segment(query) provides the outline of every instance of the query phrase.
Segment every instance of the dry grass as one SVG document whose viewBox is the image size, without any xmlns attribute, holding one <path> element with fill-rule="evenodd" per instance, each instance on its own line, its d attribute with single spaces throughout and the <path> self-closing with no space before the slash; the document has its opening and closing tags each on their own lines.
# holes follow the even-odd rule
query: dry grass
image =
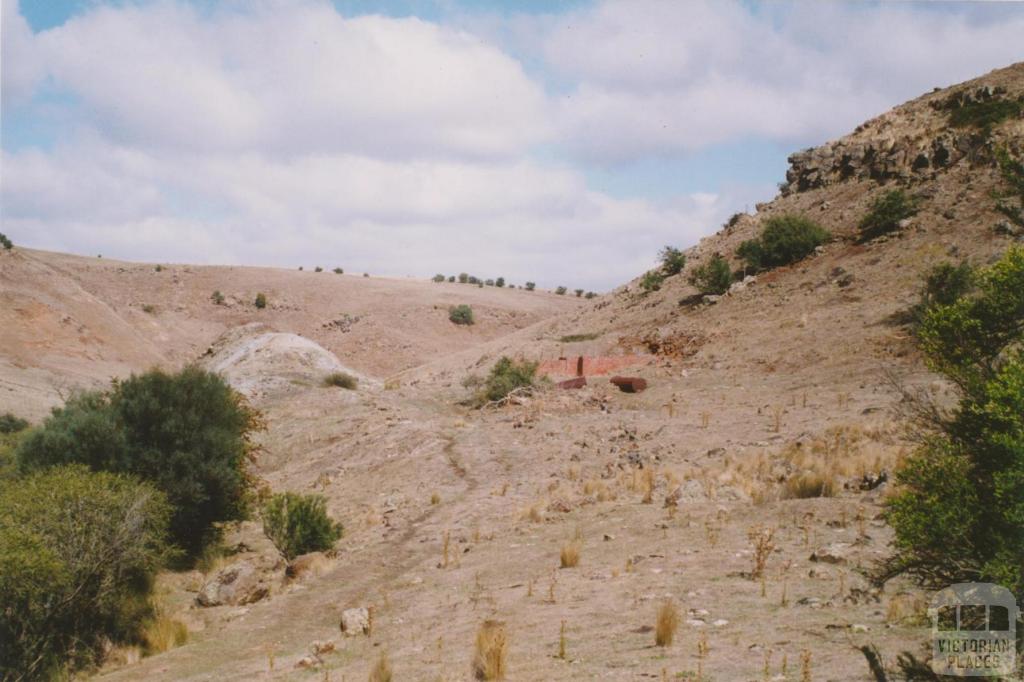
<svg viewBox="0 0 1024 682">
<path fill-rule="evenodd" d="M 642 489 L 644 493 L 642 500 L 642 503 L 649 504 L 653 502 L 653 494 L 656 484 L 656 475 L 653 468 L 644 469 L 642 480 Z"/>
<path fill-rule="evenodd" d="M 560 564 L 561 568 L 574 568 L 578 566 L 581 553 L 581 544 L 579 540 L 575 539 L 562 545 L 560 553 Z"/>
<path fill-rule="evenodd" d="M 439 493 L 435 492 L 431 494 L 430 503 L 432 505 L 438 505 L 441 501 L 441 497 Z"/>
<path fill-rule="evenodd" d="M 775 547 L 774 535 L 776 529 L 772 527 L 754 526 L 748 530 L 748 538 L 752 546 L 753 553 L 752 557 L 753 563 L 751 575 L 753 579 L 763 578 L 767 561 Z"/>
<path fill-rule="evenodd" d="M 790 477 L 785 482 L 782 487 L 782 499 L 804 499 L 824 497 L 833 497 L 836 492 L 836 485 L 833 477 L 825 473 L 812 471 Z"/>
<path fill-rule="evenodd" d="M 901 592 L 890 598 L 887 607 L 885 619 L 886 623 L 895 625 L 916 626 L 927 625 L 930 621 L 927 611 L 928 603 L 924 596 L 905 592 Z"/>
<path fill-rule="evenodd" d="M 660 606 L 656 616 L 655 635 L 655 645 L 662 647 L 666 647 L 671 646 L 677 629 L 679 624 L 679 616 L 677 608 L 672 599 L 666 601 Z"/>
<path fill-rule="evenodd" d="M 507 668 L 506 662 L 508 639 L 506 628 L 504 622 L 493 620 L 486 620 L 481 625 L 477 633 L 473 661 L 473 672 L 476 679 L 485 681 L 505 679 Z"/>
<path fill-rule="evenodd" d="M 158 608 L 158 615 L 144 625 L 142 633 L 142 651 L 144 655 L 149 656 L 159 654 L 183 645 L 188 641 L 189 633 L 187 626 L 180 621 L 160 613 Z"/>
<path fill-rule="evenodd" d="M 391 682 L 393 679 L 393 674 L 386 652 L 382 651 L 378 660 L 372 669 L 367 682 Z"/>
<path fill-rule="evenodd" d="M 582 491 L 584 495 L 594 497 L 597 501 L 602 502 L 611 501 L 616 499 L 616 494 L 605 482 L 599 479 L 589 479 L 583 483 Z"/>
<path fill-rule="evenodd" d="M 542 523 L 544 520 L 544 516 L 541 510 L 541 503 L 535 503 L 522 512 L 521 518 L 528 520 L 533 523 Z"/>
</svg>

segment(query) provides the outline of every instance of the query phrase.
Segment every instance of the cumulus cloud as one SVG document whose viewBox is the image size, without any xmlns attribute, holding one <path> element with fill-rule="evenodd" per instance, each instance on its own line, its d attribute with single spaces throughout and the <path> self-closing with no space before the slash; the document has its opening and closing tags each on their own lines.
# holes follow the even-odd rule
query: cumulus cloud
<svg viewBox="0 0 1024 682">
<path fill-rule="evenodd" d="M 950 85 L 1023 58 L 1024 11 L 994 7 L 983 13 L 911 5 L 866 7 L 855 3 L 807 3 L 758 6 L 755 12 L 737 2 L 668 2 L 664 0 L 609 0 L 562 17 L 548 19 L 533 30 L 543 30 L 542 48 L 548 64 L 572 85 L 559 100 L 559 128 L 570 152 L 586 160 L 610 163 L 629 161 L 643 155 L 680 155 L 725 141 L 754 136 L 797 142 L 817 142 L 846 132 L 857 123 L 937 85 Z"/>
<path fill-rule="evenodd" d="M 2 112 L 48 123 L 53 144 L 3 142 L 2 229 L 20 243 L 57 250 L 148 260 L 335 266 L 395 275 L 471 271 L 481 276 L 598 289 L 619 285 L 650 267 L 661 245 L 692 245 L 738 207 L 769 196 L 775 177 L 743 190 L 711 186 L 648 197 L 601 193 L 587 184 L 590 164 L 624 167 L 656 156 L 682 160 L 695 150 L 745 139 L 819 141 L 915 94 L 1011 62 L 1024 29 L 1019 12 L 825 4 L 774 5 L 608 0 L 555 16 L 449 16 L 438 22 L 378 16 L 342 16 L 327 0 L 210 4 L 171 0 L 94 6 L 54 28 L 33 34 L 13 0 L 2 0 Z"/>
</svg>

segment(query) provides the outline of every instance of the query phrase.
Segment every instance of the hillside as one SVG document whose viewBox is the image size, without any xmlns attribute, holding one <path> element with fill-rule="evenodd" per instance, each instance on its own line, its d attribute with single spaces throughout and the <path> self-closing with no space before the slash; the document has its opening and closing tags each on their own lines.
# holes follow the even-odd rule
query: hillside
<svg viewBox="0 0 1024 682">
<path fill-rule="evenodd" d="M 943 261 L 986 264 L 1023 236 L 1001 226 L 989 193 L 1001 183 L 992 152 L 999 145 L 1024 153 L 1024 118 L 1009 118 L 986 128 L 950 125 L 957 102 L 1024 97 L 1023 63 L 915 99 L 864 124 L 847 137 L 795 154 L 781 194 L 687 251 L 687 268 L 648 294 L 634 281 L 589 303 L 548 294 L 265 269 L 138 265 L 20 250 L 0 258 L 3 342 L 0 411 L 30 406 L 33 417 L 55 399 L 54 382 L 85 384 L 156 363 L 173 365 L 200 359 L 245 389 L 267 375 L 286 379 L 249 393 L 268 420 L 258 472 L 274 490 L 319 491 L 346 529 L 335 556 L 323 557 L 304 575 L 292 581 L 254 521 L 230 531 L 227 555 L 207 570 L 163 575 L 160 586 L 165 608 L 190 627 L 186 645 L 140 661 L 136 651 L 119 651 L 103 674 L 109 680 L 364 679 L 383 651 L 401 680 L 468 680 L 475 632 L 485 618 L 507 623 L 509 680 L 651 679 L 799 679 L 872 680 L 858 647 L 875 643 L 887 659 L 906 649 L 920 654 L 928 633 L 923 594 L 904 582 L 872 589 L 861 572 L 886 553 L 891 534 L 880 513 L 892 486 L 878 481 L 910 450 L 898 386 L 943 392 L 943 385 L 923 367 L 903 320 L 929 268 Z M 763 273 L 718 299 L 703 299 L 687 281 L 691 270 L 718 252 L 737 268 L 736 246 L 758 234 L 767 217 L 792 213 L 813 217 L 835 237 L 805 261 Z M 574 391 L 550 386 L 502 408 L 475 410 L 461 405 L 467 377 L 483 375 L 502 354 L 537 360 L 559 380 L 584 356 L 588 386 Z M 918 200 L 920 210 L 897 233 L 862 243 L 854 239 L 858 223 L 877 195 L 900 186 Z M 251 565 L 270 596 L 251 602 L 198 607 L 195 594 L 226 566 Z M 365 379 L 356 392 L 324 388 L 301 379 L 302 366 L 325 372 L 333 361 L 289 334 L 314 342 Z M 679 607 L 682 623 L 672 647 L 655 647 L 652 629 L 659 604 L 671 597 Z M 343 610 L 373 607 L 373 632 L 349 637 L 338 630 Z M 456 329 L 446 318 L 449 304 L 471 303 L 479 321 L 472 329 Z M 607 381 L 610 371 L 646 378 L 646 392 L 625 394 Z M 751 579 L 757 542 L 771 531 L 763 580 Z M 828 481 L 833 495 L 793 495 L 807 478 Z M 560 569 L 560 549 L 577 541 L 580 565 Z M 259 290 L 271 304 L 264 312 L 247 304 Z M 313 643 L 331 640 L 336 650 L 312 657 Z M 214 306 L 208 298 L 218 288 L 231 305 Z M 264 347 L 275 362 L 249 364 Z"/>
</svg>

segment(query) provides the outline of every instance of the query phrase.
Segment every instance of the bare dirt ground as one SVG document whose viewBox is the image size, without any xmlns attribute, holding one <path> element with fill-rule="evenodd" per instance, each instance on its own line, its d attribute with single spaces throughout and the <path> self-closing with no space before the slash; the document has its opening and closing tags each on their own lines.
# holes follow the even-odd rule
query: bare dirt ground
<svg viewBox="0 0 1024 682">
<path fill-rule="evenodd" d="M 235 382 L 285 375 L 291 379 L 252 398 L 269 420 L 258 470 L 273 489 L 323 493 L 346 529 L 335 558 L 301 580 L 285 583 L 284 568 L 252 521 L 230 532 L 227 544 L 243 543 L 238 554 L 219 563 L 248 559 L 265 567 L 272 594 L 252 605 L 199 608 L 193 596 L 206 577 L 194 572 L 164 576 L 165 600 L 191 628 L 187 645 L 104 673 L 111 680 L 363 680 L 384 651 L 399 680 L 468 680 L 475 632 L 486 618 L 504 621 L 509 631 L 508 678 L 518 680 L 802 680 L 871 680 L 859 646 L 875 643 L 888 660 L 905 649 L 921 654 L 928 635 L 923 594 L 901 582 L 873 591 L 862 572 L 886 554 L 891 532 L 880 515 L 892 483 L 862 491 L 862 476 L 890 470 L 910 449 L 898 385 L 944 390 L 925 369 L 899 316 L 917 300 L 922 274 L 941 261 L 989 262 L 1013 240 L 997 232 L 989 192 L 999 182 L 993 166 L 965 159 L 908 183 L 923 208 L 897 236 L 859 245 L 849 239 L 871 200 L 883 190 L 876 181 L 850 179 L 780 197 L 689 251 L 692 265 L 757 234 L 765 216 L 791 211 L 810 215 L 839 237 L 808 260 L 766 274 L 713 304 L 699 303 L 683 273 L 647 295 L 633 282 L 588 303 L 547 294 L 260 269 L 138 265 L 23 251 L 0 258 L 4 336 L 0 411 L 15 407 L 23 394 L 44 405 L 46 379 L 71 375 L 95 379 L 156 363 L 174 364 L 197 358 L 226 330 L 254 321 L 310 339 L 367 379 L 354 392 L 318 386 L 319 366 L 268 350 L 266 364 L 236 365 Z M 579 391 L 547 387 L 514 405 L 480 411 L 462 407 L 464 378 L 484 373 L 503 353 L 536 360 L 629 354 L 650 354 L 650 363 L 627 370 L 650 383 L 645 393 L 624 394 L 598 375 Z M 942 124 L 926 98 L 889 113 L 895 133 L 928 140 Z M 668 599 L 678 607 L 681 624 L 671 647 L 654 646 L 655 612 Z M 344 636 L 338 629 L 341 612 L 352 607 L 374 607 L 371 635 Z M 833 496 L 792 499 L 792 483 L 812 473 L 834 482 Z M 467 331 L 447 322 L 447 305 L 471 303 L 481 323 Z M 337 645 L 312 667 L 296 667 L 319 640 Z M 1024 89 L 1024 67 L 1018 65 L 989 77 Z M 762 578 L 754 577 L 756 538 L 770 534 Z M 581 554 L 578 566 L 560 569 L 560 550 L 575 541 Z M 360 319 L 346 332 L 322 326 L 346 313 Z M 259 313 L 247 305 L 257 290 L 265 290 L 272 306 Z M 1012 121 L 996 133 L 1020 141 L 1024 122 Z M 215 307 L 207 298 L 218 287 L 235 304 Z M 594 335 L 587 341 L 564 342 L 572 334 Z M 249 331 L 229 343 L 251 343 Z"/>
</svg>

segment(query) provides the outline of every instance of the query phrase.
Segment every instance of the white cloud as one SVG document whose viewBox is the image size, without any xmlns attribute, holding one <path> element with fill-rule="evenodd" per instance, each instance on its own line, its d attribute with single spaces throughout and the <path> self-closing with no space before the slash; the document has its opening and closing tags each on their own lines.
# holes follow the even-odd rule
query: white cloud
<svg viewBox="0 0 1024 682">
<path fill-rule="evenodd" d="M 1024 11 L 994 8 L 989 16 L 972 17 L 943 8 L 886 5 L 866 7 L 853 3 L 803 3 L 759 6 L 756 14 L 734 2 L 671 2 L 664 0 L 615 0 L 547 21 L 543 48 L 549 64 L 574 85 L 560 99 L 560 130 L 569 150 L 585 160 L 607 162 L 628 161 L 644 155 L 676 156 L 725 141 L 757 136 L 796 142 L 819 142 L 846 132 L 860 122 L 937 85 L 950 85 L 1023 58 Z"/>
</svg>

